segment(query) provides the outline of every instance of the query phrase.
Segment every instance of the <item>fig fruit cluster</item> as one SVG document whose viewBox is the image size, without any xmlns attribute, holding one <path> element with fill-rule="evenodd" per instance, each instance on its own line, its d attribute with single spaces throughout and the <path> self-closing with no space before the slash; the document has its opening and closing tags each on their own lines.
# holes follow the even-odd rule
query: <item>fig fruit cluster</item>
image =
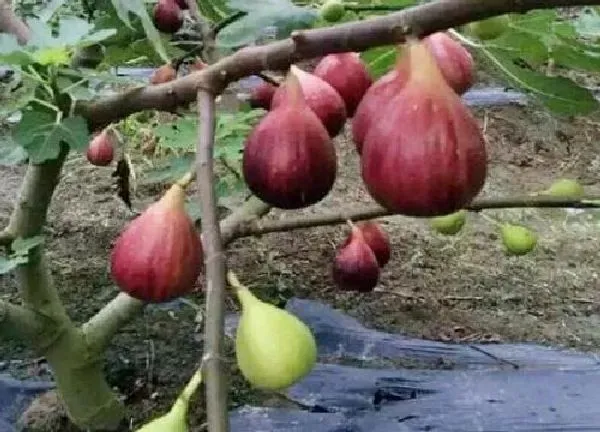
<svg viewBox="0 0 600 432">
<path fill-rule="evenodd" d="M 368 221 L 355 224 L 351 223 L 351 231 L 347 237 L 338 249 L 333 264 L 332 272 L 334 283 L 341 289 L 347 291 L 370 292 L 378 285 L 381 269 L 390 261 L 391 250 L 389 237 L 378 222 Z"/>
<path fill-rule="evenodd" d="M 487 156 L 484 136 L 477 121 L 456 91 L 465 88 L 464 83 L 453 87 L 448 77 L 459 76 L 444 66 L 446 60 L 430 47 L 437 44 L 441 47 L 448 43 L 445 35 L 440 39 L 434 34 L 435 39 L 408 41 L 394 69 L 371 86 L 358 106 L 354 121 L 355 142 L 360 149 L 362 179 L 369 193 L 380 205 L 397 214 L 415 217 L 431 217 L 447 215 L 463 208 L 471 202 L 483 188 L 487 173 Z M 450 56 L 450 48 L 444 54 Z"/>
</svg>

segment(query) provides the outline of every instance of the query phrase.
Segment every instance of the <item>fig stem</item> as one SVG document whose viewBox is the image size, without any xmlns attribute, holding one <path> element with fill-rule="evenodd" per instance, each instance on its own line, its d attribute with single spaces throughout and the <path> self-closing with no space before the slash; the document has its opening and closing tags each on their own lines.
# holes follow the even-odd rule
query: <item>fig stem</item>
<svg viewBox="0 0 600 432">
<path fill-rule="evenodd" d="M 230 271 L 227 272 L 227 280 L 230 285 L 237 291 L 238 290 L 245 290 L 247 289 L 239 280 L 237 276 L 234 272 L 230 270 Z"/>
<path fill-rule="evenodd" d="M 179 395 L 178 399 L 182 401 L 187 405 L 189 401 L 203 380 L 204 366 L 204 361 L 202 361 L 200 365 L 185 387 L 181 394 Z"/>
<path fill-rule="evenodd" d="M 185 189 L 196 179 L 196 171 L 194 170 L 190 170 L 175 183 Z"/>
<path fill-rule="evenodd" d="M 346 222 L 352 230 L 355 226 L 351 219 L 347 217 Z"/>
</svg>

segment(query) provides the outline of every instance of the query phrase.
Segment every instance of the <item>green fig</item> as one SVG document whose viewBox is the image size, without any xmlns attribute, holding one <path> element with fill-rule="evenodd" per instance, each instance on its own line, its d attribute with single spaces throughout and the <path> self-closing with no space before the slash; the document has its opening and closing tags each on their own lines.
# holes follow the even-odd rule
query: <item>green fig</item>
<svg viewBox="0 0 600 432">
<path fill-rule="evenodd" d="M 534 232 L 523 226 L 506 223 L 501 226 L 501 237 L 507 253 L 513 255 L 524 255 L 532 251 L 535 247 L 537 243 L 537 236 Z"/>
<path fill-rule="evenodd" d="M 242 374 L 254 387 L 267 390 L 279 390 L 287 388 L 304 378 L 314 367 L 317 357 L 317 348 L 315 339 L 309 327 L 293 315 L 286 311 L 264 302 L 255 297 L 248 289 L 240 284 L 235 277 L 229 274 L 230 283 L 236 288 L 236 293 L 242 307 L 241 315 L 236 334 L 236 357 L 238 366 Z"/>
<path fill-rule="evenodd" d="M 571 179 L 559 179 L 552 184 L 543 194 L 550 195 L 555 197 L 566 198 L 581 198 L 584 194 L 584 189 L 582 185 L 575 180 Z"/>
<path fill-rule="evenodd" d="M 467 29 L 474 35 L 481 40 L 489 40 L 494 39 L 500 36 L 508 30 L 510 23 L 510 19 L 508 15 L 501 15 L 488 18 L 480 21 L 472 22 L 467 25 Z"/>
<path fill-rule="evenodd" d="M 466 216 L 467 212 L 464 210 L 460 210 L 460 211 L 446 215 L 442 216 L 434 217 L 430 219 L 430 226 L 436 231 L 442 234 L 447 235 L 455 235 L 462 229 L 466 222 Z"/>
<path fill-rule="evenodd" d="M 324 21 L 332 23 L 337 22 L 342 19 L 345 14 L 345 8 L 342 1 L 338 0 L 328 0 L 322 5 L 320 10 L 320 14 Z"/>
</svg>

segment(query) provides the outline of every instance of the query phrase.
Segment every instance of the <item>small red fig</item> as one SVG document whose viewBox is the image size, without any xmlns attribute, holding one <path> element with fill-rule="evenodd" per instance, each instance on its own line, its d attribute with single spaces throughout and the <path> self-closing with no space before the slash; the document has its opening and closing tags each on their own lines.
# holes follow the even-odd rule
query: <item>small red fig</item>
<svg viewBox="0 0 600 432">
<path fill-rule="evenodd" d="M 202 269 L 203 261 L 203 250 L 201 241 L 192 221 L 185 210 L 185 190 L 176 183 L 159 200 L 152 204 L 139 216 L 128 224 L 116 240 L 111 255 L 111 276 L 121 290 L 133 297 L 148 302 L 165 302 L 191 292 Z"/>
<path fill-rule="evenodd" d="M 373 290 L 378 283 L 380 272 L 380 268 L 376 257 L 373 251 L 366 242 L 362 230 L 357 226 L 353 226 L 349 238 L 338 250 L 333 263 L 333 277 L 334 281 L 339 288 L 344 290 L 351 291 L 368 292 Z"/>
<path fill-rule="evenodd" d="M 458 94 L 454 92 L 445 80 L 431 52 L 422 41 L 412 40 L 406 44 L 405 61 L 399 62 L 397 66 L 402 83 L 395 87 L 395 94 L 381 105 L 385 107 L 385 114 L 370 125 L 362 148 L 361 175 L 369 193 L 381 205 L 394 213 L 416 217 L 429 217 L 449 214 L 464 208 L 483 188 L 487 172 L 487 158 L 484 138 L 478 123 Z"/>
<path fill-rule="evenodd" d="M 252 108 L 262 108 L 266 110 L 270 109 L 272 99 L 277 87 L 270 83 L 263 81 L 256 86 L 252 89 L 250 94 L 249 103 Z"/>
<path fill-rule="evenodd" d="M 430 35 L 423 40 L 433 54 L 444 77 L 448 83 L 458 94 L 462 94 L 468 90 L 474 83 L 474 62 L 470 53 L 465 47 L 455 40 L 447 32 L 438 32 Z"/>
<path fill-rule="evenodd" d="M 338 92 L 329 84 L 320 78 L 299 68 L 295 65 L 290 66 L 290 73 L 296 76 L 300 84 L 303 95 L 309 108 L 314 111 L 317 116 L 325 126 L 330 136 L 333 137 L 340 133 L 346 121 L 347 116 L 344 101 Z M 277 89 L 274 94 L 271 103 L 271 109 L 275 108 L 286 100 L 287 96 L 287 82 L 283 82 Z"/>
<path fill-rule="evenodd" d="M 378 113 L 385 112 L 385 105 L 395 93 L 396 89 L 402 85 L 403 81 L 398 75 L 398 69 L 394 68 L 380 78 L 366 91 L 357 108 L 352 119 L 352 137 L 356 147 L 358 154 L 362 154 L 362 148 L 366 134 L 373 120 L 379 118 Z"/>
<path fill-rule="evenodd" d="M 181 8 L 179 9 L 185 10 L 189 9 L 188 2 L 187 4 L 187 0 L 175 0 L 176 4 Z M 191 1 L 195 1 L 197 0 L 193 0 Z"/>
<path fill-rule="evenodd" d="M 98 166 L 105 166 L 110 165 L 113 160 L 114 154 L 114 138 L 107 127 L 105 128 L 90 141 L 86 154 L 88 161 L 92 164 Z"/>
<path fill-rule="evenodd" d="M 372 79 L 364 63 L 361 61 L 359 53 L 355 52 L 328 54 L 318 63 L 313 72 L 314 75 L 322 79 L 332 86 L 340 95 L 344 101 L 348 117 L 352 117 L 354 115 L 356 108 L 367 90 L 372 85 Z"/>
<path fill-rule="evenodd" d="M 153 11 L 154 25 L 159 31 L 172 34 L 177 32 L 183 25 L 183 19 L 181 9 L 174 0 L 159 0 L 155 6 Z"/>
<path fill-rule="evenodd" d="M 389 262 L 391 254 L 390 242 L 389 237 L 385 231 L 384 231 L 379 223 L 372 221 L 365 222 L 361 222 L 356 224 L 360 229 L 363 235 L 365 241 L 373 251 L 381 268 Z"/>
<path fill-rule="evenodd" d="M 177 72 L 172 65 L 167 63 L 163 65 L 156 69 L 150 78 L 150 83 L 154 85 L 159 84 L 165 83 L 173 80 L 177 78 Z"/>
<path fill-rule="evenodd" d="M 259 198 L 272 206 L 284 209 L 295 209 L 309 206 L 322 200 L 332 188 L 336 177 L 337 159 L 334 145 L 325 128 L 316 115 L 308 106 L 296 75 L 288 72 L 285 82 L 287 93 L 285 100 L 268 112 L 254 128 L 246 140 L 243 155 L 242 165 L 244 178 L 250 190 Z"/>
</svg>

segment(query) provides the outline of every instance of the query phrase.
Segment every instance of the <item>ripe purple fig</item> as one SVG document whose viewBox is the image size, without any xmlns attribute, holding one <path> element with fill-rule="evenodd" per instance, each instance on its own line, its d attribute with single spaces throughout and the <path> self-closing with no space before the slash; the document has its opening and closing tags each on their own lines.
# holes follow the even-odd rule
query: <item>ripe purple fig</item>
<svg viewBox="0 0 600 432">
<path fill-rule="evenodd" d="M 181 9 L 174 0 L 159 0 L 155 6 L 153 11 L 154 25 L 159 31 L 172 34 L 177 32 L 183 26 L 183 18 Z"/>
<path fill-rule="evenodd" d="M 176 4 L 181 8 L 179 9 L 185 10 L 189 9 L 188 2 L 187 4 L 187 0 L 175 0 Z M 195 1 L 197 0 L 193 0 L 191 1 Z"/>
<path fill-rule="evenodd" d="M 86 154 L 87 159 L 92 164 L 98 166 L 105 166 L 110 165 L 113 160 L 114 154 L 114 137 L 110 132 L 109 128 L 105 128 L 90 141 Z"/>
<path fill-rule="evenodd" d="M 372 122 L 367 132 L 362 150 L 361 165 L 362 178 L 371 196 L 382 206 L 395 213 L 416 217 L 430 217 L 444 215 L 455 212 L 468 205 L 484 186 L 487 173 L 487 157 L 484 138 L 477 121 L 460 98 L 446 82 L 431 52 L 422 41 L 412 40 L 406 44 L 405 60 L 397 65 L 398 76 L 407 76 L 395 89 L 394 94 L 381 104 L 385 107 L 385 115 Z"/>
<path fill-rule="evenodd" d="M 337 158 L 334 145 L 324 126 L 314 112 L 310 109 L 305 100 L 297 76 L 289 72 L 285 81 L 287 89 L 286 98 L 262 118 L 247 138 L 244 149 L 242 165 L 244 178 L 250 190 L 259 198 L 272 206 L 284 209 L 296 209 L 309 206 L 320 201 L 329 193 L 335 181 L 337 166 Z"/>
<path fill-rule="evenodd" d="M 300 84 L 303 95 L 309 108 L 314 111 L 317 116 L 326 128 L 330 136 L 333 137 L 339 134 L 345 124 L 347 116 L 345 104 L 339 93 L 329 84 L 320 78 L 308 72 L 302 70 L 293 64 L 290 68 L 290 73 L 296 76 Z M 288 97 L 287 84 L 287 80 L 278 87 L 273 96 L 271 103 L 271 110 L 285 102 Z"/>
<path fill-rule="evenodd" d="M 349 237 L 338 250 L 334 260 L 332 273 L 335 284 L 341 289 L 348 291 L 368 292 L 373 290 L 378 283 L 380 272 L 380 268 L 375 254 L 365 240 L 362 230 L 354 224 Z"/>
<path fill-rule="evenodd" d="M 161 66 L 154 71 L 150 78 L 150 83 L 154 85 L 159 84 L 165 83 L 173 80 L 177 78 L 177 72 L 171 64 L 168 63 Z"/>
<path fill-rule="evenodd" d="M 270 109 L 272 99 L 275 92 L 277 88 L 273 84 L 263 81 L 252 89 L 249 100 L 249 103 L 252 108 L 262 108 L 266 110 Z"/>
<path fill-rule="evenodd" d="M 314 75 L 322 79 L 333 87 L 340 95 L 344 101 L 348 117 L 352 117 L 354 115 L 356 108 L 367 90 L 372 85 L 372 80 L 366 67 L 360 58 L 359 54 L 355 52 L 346 52 L 327 55 L 318 63 L 313 72 Z"/>
<path fill-rule="evenodd" d="M 468 90 L 474 83 L 474 62 L 470 53 L 465 47 L 455 40 L 447 32 L 438 32 L 430 35 L 423 40 L 433 54 L 444 77 L 448 83 L 458 94 L 462 94 Z"/>
<path fill-rule="evenodd" d="M 385 231 L 384 231 L 379 223 L 372 221 L 368 221 L 364 222 L 360 222 L 355 225 L 360 228 L 365 241 L 373 251 L 377 259 L 379 266 L 382 267 L 389 262 L 391 254 L 391 250 L 389 237 Z"/>
<path fill-rule="evenodd" d="M 128 225 L 116 240 L 111 255 L 111 276 L 120 289 L 135 298 L 148 302 L 165 302 L 188 293 L 192 291 L 203 266 L 203 250 L 201 241 L 193 223 L 185 210 L 185 190 L 178 184 L 174 184 L 159 200 L 149 206 L 142 214 L 132 221 Z"/>
</svg>

